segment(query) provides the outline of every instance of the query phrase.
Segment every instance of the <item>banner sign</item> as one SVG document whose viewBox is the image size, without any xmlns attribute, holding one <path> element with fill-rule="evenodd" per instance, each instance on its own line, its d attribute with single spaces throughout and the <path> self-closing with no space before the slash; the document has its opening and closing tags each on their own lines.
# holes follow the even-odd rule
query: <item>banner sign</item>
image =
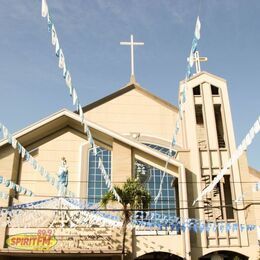
<svg viewBox="0 0 260 260">
<path fill-rule="evenodd" d="M 9 236 L 6 240 L 6 244 L 10 247 L 21 250 L 38 251 L 36 250 L 42 251 L 49 250 L 54 247 L 57 243 L 57 239 L 52 234 L 52 230 L 48 229 L 48 230 L 43 229 L 39 229 L 37 233 L 23 233 Z"/>
<path fill-rule="evenodd" d="M 32 251 L 53 251 L 66 250 L 70 251 L 81 250 L 88 250 L 95 251 L 99 252 L 107 250 L 107 251 L 114 250 L 121 250 L 121 236 L 120 228 L 89 228 L 81 227 L 73 228 L 52 228 L 42 229 L 28 228 L 24 229 L 14 228 L 10 228 L 6 243 L 8 247 L 19 250 Z"/>
</svg>

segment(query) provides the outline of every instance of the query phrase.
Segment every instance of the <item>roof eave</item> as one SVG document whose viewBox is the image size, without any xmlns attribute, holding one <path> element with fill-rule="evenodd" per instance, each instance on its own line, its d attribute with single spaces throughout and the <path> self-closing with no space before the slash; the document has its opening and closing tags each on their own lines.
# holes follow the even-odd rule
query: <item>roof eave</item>
<svg viewBox="0 0 260 260">
<path fill-rule="evenodd" d="M 167 161 L 171 164 L 179 168 L 183 166 L 183 164 L 179 161 L 175 159 L 170 158 L 170 159 L 165 155 L 155 150 L 153 150 L 146 146 L 136 141 L 127 138 L 117 133 L 95 123 L 88 120 L 86 120 L 88 126 L 107 135 L 120 141 L 130 146 L 156 157 L 161 160 L 167 162 Z M 43 119 L 17 132 L 12 135 L 17 139 L 21 138 L 23 136 L 32 132 L 48 123 L 49 123 L 63 116 L 66 116 L 78 122 L 79 123 L 81 123 L 81 119 L 80 119 L 79 115 L 76 114 L 66 109 L 63 109 L 58 112 L 55 113 L 50 116 Z M 4 139 L 0 141 L 0 147 L 8 143 L 8 139 Z M 83 131 L 83 126 L 82 129 Z"/>
</svg>

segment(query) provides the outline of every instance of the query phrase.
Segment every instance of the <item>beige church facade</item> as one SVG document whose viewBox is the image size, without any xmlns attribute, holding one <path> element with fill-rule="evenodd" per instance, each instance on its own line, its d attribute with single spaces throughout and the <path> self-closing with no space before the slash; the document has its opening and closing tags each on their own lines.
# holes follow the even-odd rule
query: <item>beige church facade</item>
<svg viewBox="0 0 260 260">
<path fill-rule="evenodd" d="M 189 228 L 173 230 L 162 221 L 162 226 L 144 225 L 129 225 L 126 243 L 127 252 L 126 259 L 243 259 L 260 260 L 259 235 L 256 230 L 226 229 L 227 225 L 260 225 L 260 209 L 258 205 L 249 205 L 251 200 L 260 200 L 260 192 L 253 192 L 252 185 L 260 180 L 258 172 L 248 166 L 246 152 L 241 156 L 210 194 L 194 206 L 192 204 L 197 195 L 206 187 L 219 172 L 236 149 L 228 92 L 227 82 L 221 78 L 206 72 L 201 72 L 191 77 L 187 82 L 180 81 L 179 93 L 187 83 L 185 107 L 174 152 L 170 158 L 167 154 L 178 117 L 178 108 L 147 91 L 134 81 L 112 94 L 84 107 L 84 113 L 105 168 L 113 184 L 121 185 L 129 178 L 136 178 L 138 166 L 145 170 L 139 177 L 152 196 L 152 201 L 149 212 L 141 217 L 143 222 L 152 222 L 151 213 L 155 213 L 166 221 L 196 219 L 205 224 L 224 225 L 223 230 L 215 229 L 195 231 Z M 49 173 L 56 177 L 61 158 L 65 156 L 68 167 L 68 189 L 74 193 L 73 198 L 59 196 L 57 189 L 43 178 L 5 139 L 0 142 L 0 175 L 30 190 L 36 195 L 32 197 L 18 194 L 2 185 L 1 190 L 11 195 L 9 200 L 0 200 L 0 207 L 11 212 L 3 214 L 7 219 L 0 224 L 0 259 L 32 259 L 49 257 L 73 259 L 77 257 L 89 259 L 121 259 L 122 237 L 118 213 L 111 210 L 111 215 L 97 209 L 101 197 L 108 189 L 81 123 L 79 115 L 64 109 L 18 132 L 14 136 Z M 157 203 L 153 201 L 159 191 L 164 171 L 165 175 L 162 187 L 162 193 Z M 114 209 L 120 206 L 114 204 Z"/>
</svg>

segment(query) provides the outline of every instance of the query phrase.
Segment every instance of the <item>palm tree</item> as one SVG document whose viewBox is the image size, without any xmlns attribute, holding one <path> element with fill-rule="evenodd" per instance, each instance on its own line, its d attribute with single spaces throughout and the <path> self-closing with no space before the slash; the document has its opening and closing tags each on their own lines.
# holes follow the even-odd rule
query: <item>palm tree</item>
<svg viewBox="0 0 260 260">
<path fill-rule="evenodd" d="M 123 236 L 122 243 L 122 256 L 126 255 L 125 254 L 125 245 L 127 226 L 131 220 L 131 216 L 133 212 L 133 209 L 143 210 L 148 208 L 150 204 L 151 198 L 150 194 L 148 192 L 138 179 L 127 179 L 127 180 L 122 187 L 115 186 L 114 188 L 122 200 L 119 202 L 122 206 L 122 232 Z M 114 195 L 111 191 L 109 191 L 103 195 L 100 202 L 101 206 L 106 207 L 109 202 L 115 202 L 117 201 Z"/>
</svg>

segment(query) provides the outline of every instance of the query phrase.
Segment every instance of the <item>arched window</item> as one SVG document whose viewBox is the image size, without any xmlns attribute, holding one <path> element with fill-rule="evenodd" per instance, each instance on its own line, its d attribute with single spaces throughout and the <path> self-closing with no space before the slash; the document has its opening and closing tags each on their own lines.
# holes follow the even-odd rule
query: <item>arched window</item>
<svg viewBox="0 0 260 260">
<path fill-rule="evenodd" d="M 91 148 L 89 151 L 89 166 L 88 185 L 87 200 L 90 205 L 92 205 L 100 202 L 102 195 L 108 191 L 107 184 L 106 186 L 105 180 L 101 172 L 98 167 L 98 157 L 99 156 L 102 158 L 104 166 L 106 170 L 110 177 L 111 177 L 111 151 L 101 147 L 97 147 L 97 151 L 98 156 L 93 155 L 94 154 Z"/>
<path fill-rule="evenodd" d="M 170 150 L 169 149 L 155 144 L 147 143 L 142 143 L 145 145 L 164 154 L 169 155 Z M 171 151 L 171 156 L 174 156 L 176 153 L 176 151 L 174 150 Z"/>
<path fill-rule="evenodd" d="M 176 195 L 175 180 L 176 178 L 166 172 L 163 182 L 162 189 L 162 193 L 156 204 L 154 200 L 158 193 L 159 192 L 161 180 L 163 176 L 163 171 L 155 167 L 142 162 L 138 160 L 136 162 L 136 177 L 140 179 L 140 180 L 149 192 L 152 198 L 150 208 L 155 210 L 153 213 L 160 215 L 163 219 L 163 217 L 172 218 L 176 217 Z M 164 209 L 162 210 L 156 211 L 156 209 Z"/>
</svg>

